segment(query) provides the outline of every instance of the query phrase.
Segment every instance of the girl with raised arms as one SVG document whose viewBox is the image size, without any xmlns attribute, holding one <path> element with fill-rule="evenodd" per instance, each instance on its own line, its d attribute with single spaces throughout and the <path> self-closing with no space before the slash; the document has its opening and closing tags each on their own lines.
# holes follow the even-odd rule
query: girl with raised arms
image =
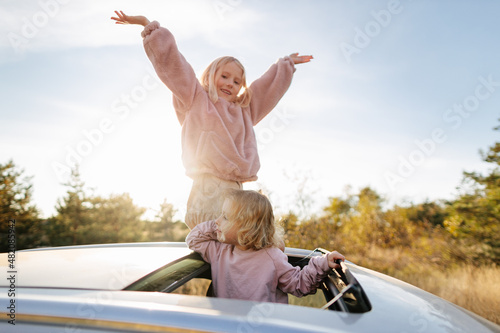
<svg viewBox="0 0 500 333">
<path fill-rule="evenodd" d="M 156 21 L 150 22 L 145 16 L 130 16 L 116 10 L 117 17 L 111 17 L 118 24 L 136 24 L 144 26 L 142 33 L 144 48 L 159 77 L 172 92 L 174 109 L 182 128 L 182 159 L 187 175 L 194 180 L 187 205 L 185 222 L 191 229 L 201 222 L 216 219 L 220 215 L 222 204 L 221 193 L 226 188 L 242 189 L 242 183 L 256 180 L 260 165 L 255 134 L 253 127 L 272 111 L 290 86 L 296 64 L 307 63 L 313 56 L 300 56 L 295 53 L 280 59 L 274 64 L 258 79 L 247 85 L 244 67 L 236 58 L 225 56 L 214 60 L 203 73 L 199 81 L 196 77 L 194 70 L 179 51 L 173 35 Z"/>
</svg>

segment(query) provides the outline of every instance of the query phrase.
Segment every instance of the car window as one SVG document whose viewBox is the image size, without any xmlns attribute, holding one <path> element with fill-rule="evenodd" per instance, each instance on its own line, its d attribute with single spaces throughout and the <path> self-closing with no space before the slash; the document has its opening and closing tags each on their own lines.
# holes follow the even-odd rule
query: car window
<svg viewBox="0 0 500 333">
<path fill-rule="evenodd" d="M 326 303 L 326 299 L 325 296 L 321 290 L 319 290 L 314 294 L 313 294 L 301 297 L 298 297 L 291 295 L 288 296 L 289 302 L 289 304 L 307 307 L 320 308 Z"/>
<path fill-rule="evenodd" d="M 206 278 L 193 278 L 181 286 L 171 292 L 177 294 L 191 295 L 200 296 L 207 296 L 207 292 L 211 282 L 211 280 Z"/>
<path fill-rule="evenodd" d="M 192 253 L 160 268 L 128 286 L 123 290 L 144 291 L 151 291 L 202 296 L 211 296 L 209 289 L 211 281 L 210 264 L 206 263 L 197 252 Z M 331 310 L 360 313 L 370 311 L 371 307 L 370 303 L 361 287 L 343 263 L 341 268 L 332 271 L 320 284 L 316 293 L 299 298 L 289 294 L 289 304 L 294 305 L 317 308 L 327 308 Z M 308 264 L 310 256 L 289 256 L 289 262 L 294 266 L 303 267 Z M 331 300 L 336 298 L 330 304 L 326 304 Z"/>
<path fill-rule="evenodd" d="M 297 305 L 319 308 L 327 308 L 331 310 L 347 312 L 360 313 L 371 311 L 371 304 L 359 282 L 355 278 L 348 269 L 345 263 L 341 263 L 341 267 L 331 271 L 329 275 L 323 280 L 315 294 L 306 296 L 302 298 L 297 298 L 289 295 L 289 303 Z M 325 254 L 327 251 L 318 248 L 305 257 L 289 256 L 289 261 L 293 266 L 297 266 L 302 268 L 309 263 L 310 258 L 314 252 Z"/>
<path fill-rule="evenodd" d="M 193 252 L 193 253 L 185 257 L 179 259 L 158 269 L 126 287 L 124 290 L 143 291 L 172 292 L 192 279 L 199 276 L 209 274 L 210 270 L 210 265 L 204 261 L 199 254 Z"/>
</svg>

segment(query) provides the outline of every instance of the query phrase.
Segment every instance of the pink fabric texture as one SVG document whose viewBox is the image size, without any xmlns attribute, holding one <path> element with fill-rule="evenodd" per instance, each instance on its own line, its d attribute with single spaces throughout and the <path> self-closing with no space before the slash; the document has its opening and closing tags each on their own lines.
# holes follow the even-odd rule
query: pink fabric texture
<svg viewBox="0 0 500 333">
<path fill-rule="evenodd" d="M 330 270 L 326 256 L 316 257 L 311 258 L 309 264 L 302 269 L 295 267 L 288 263 L 287 256 L 278 248 L 267 248 L 256 251 L 250 250 L 241 250 L 231 245 L 217 241 L 215 221 L 208 221 L 199 224 L 190 232 L 186 239 L 189 248 L 201 254 L 204 260 L 211 264 L 212 278 L 216 297 L 268 302 L 288 303 L 288 293 L 299 297 L 316 292 L 320 282 Z"/>
<path fill-rule="evenodd" d="M 194 70 L 178 50 L 174 37 L 169 30 L 160 26 L 159 22 L 155 21 L 147 25 L 142 33 L 145 50 L 159 77 L 173 93 L 173 103 L 177 117 L 182 127 L 182 159 L 188 176 L 194 179 L 197 175 L 208 173 L 225 180 L 243 182 L 256 180 L 260 165 L 255 134 L 253 127 L 265 117 L 277 104 L 289 87 L 295 70 L 293 60 L 288 56 L 280 59 L 274 64 L 258 79 L 249 86 L 253 93 L 250 106 L 242 108 L 239 104 L 231 103 L 221 98 L 214 104 L 197 79 Z"/>
</svg>

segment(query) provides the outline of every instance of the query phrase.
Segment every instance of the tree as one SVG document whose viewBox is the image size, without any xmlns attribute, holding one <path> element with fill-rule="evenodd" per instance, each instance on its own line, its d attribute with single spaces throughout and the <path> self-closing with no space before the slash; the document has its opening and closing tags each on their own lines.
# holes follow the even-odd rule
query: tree
<svg viewBox="0 0 500 333">
<path fill-rule="evenodd" d="M 144 240 L 144 221 L 140 220 L 146 209 L 135 205 L 128 193 L 112 195 L 108 198 L 88 194 L 77 167 L 72 170 L 70 181 L 64 185 L 69 187 L 65 197 L 60 199 L 56 208 L 58 214 L 52 218 L 51 217 L 48 232 L 51 246 L 125 242 L 135 242 Z"/>
<path fill-rule="evenodd" d="M 382 231 L 385 225 L 384 215 L 381 207 L 383 200 L 375 191 L 368 187 L 361 189 L 357 195 L 353 195 L 348 193 L 346 198 L 331 198 L 330 206 L 325 208 L 325 212 L 329 212 L 334 220 L 341 225 L 341 233 L 352 239 L 356 239 L 358 243 L 367 245 L 381 242 Z"/>
<path fill-rule="evenodd" d="M 171 203 L 170 204 L 165 198 L 163 202 L 160 206 L 160 209 L 157 213 L 155 221 L 150 221 L 146 222 L 147 237 L 147 241 L 184 241 L 186 236 L 189 231 L 185 223 L 174 219 L 175 215 L 177 211 Z"/>
<path fill-rule="evenodd" d="M 382 245 L 387 242 L 385 230 L 388 226 L 383 209 L 382 211 L 383 198 L 368 186 L 360 190 L 358 194 L 354 194 L 350 193 L 350 188 L 346 188 L 346 194 L 341 197 L 334 197 L 330 198 L 330 204 L 324 208 L 325 215 L 320 220 L 332 226 L 329 228 L 330 236 L 339 234 L 341 239 L 349 240 L 345 245 L 359 252 L 367 250 L 369 246 L 376 245 Z"/>
<path fill-rule="evenodd" d="M 454 237 L 463 241 L 468 247 L 468 251 L 471 255 L 471 259 L 477 262 L 491 261 L 496 263 L 500 263 L 500 142 L 496 142 L 486 153 L 481 152 L 483 160 L 493 165 L 490 171 L 485 175 L 475 172 L 464 172 L 462 192 L 456 200 L 450 203 L 448 209 L 449 215 L 444 222 L 445 227 Z M 500 126 L 495 128 L 495 130 L 500 130 Z"/>
<path fill-rule="evenodd" d="M 141 241 L 143 232 L 143 222 L 141 218 L 146 209 L 136 206 L 128 193 L 117 195 L 112 195 L 108 198 L 98 197 L 92 197 L 90 200 L 91 205 L 88 214 L 90 221 L 86 235 L 85 243 L 105 243 L 134 242 Z"/>
<path fill-rule="evenodd" d="M 16 249 L 21 249 L 40 245 L 42 241 L 39 230 L 40 224 L 39 213 L 32 201 L 32 185 L 31 181 L 32 177 L 23 176 L 24 171 L 19 169 L 12 160 L 4 164 L 0 164 L 0 252 L 4 252 L 8 251 L 8 240 L 9 229 L 12 235 L 15 231 L 15 237 L 9 238 L 15 241 Z"/>
<path fill-rule="evenodd" d="M 78 167 L 75 167 L 71 172 L 70 180 L 64 184 L 68 189 L 65 197 L 59 199 L 56 207 L 57 215 L 49 220 L 47 231 L 50 241 L 50 245 L 55 246 L 70 245 L 85 244 L 89 238 L 91 219 L 89 212 L 92 204 L 90 199 L 85 192 L 85 184 L 81 179 Z"/>
<path fill-rule="evenodd" d="M 444 221 L 446 216 L 446 212 L 444 207 L 439 203 L 427 201 L 421 204 L 413 205 L 408 208 L 408 218 L 411 222 L 416 223 L 433 226 L 443 226 Z"/>
</svg>

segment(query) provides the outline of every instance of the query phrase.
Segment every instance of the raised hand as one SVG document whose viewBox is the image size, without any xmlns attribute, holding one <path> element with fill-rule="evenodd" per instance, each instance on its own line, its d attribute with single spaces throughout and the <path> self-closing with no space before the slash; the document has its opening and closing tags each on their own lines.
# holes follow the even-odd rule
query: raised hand
<svg viewBox="0 0 500 333">
<path fill-rule="evenodd" d="M 144 26 L 148 25 L 151 22 L 144 16 L 131 16 L 127 15 L 122 11 L 115 11 L 118 17 L 111 17 L 111 19 L 117 21 L 114 23 L 119 24 L 136 24 Z"/>
<path fill-rule="evenodd" d="M 313 59 L 313 56 L 311 55 L 305 55 L 301 56 L 297 55 L 300 53 L 294 53 L 290 55 L 290 58 L 293 60 L 294 64 L 298 64 L 310 62 L 311 59 Z"/>
</svg>

